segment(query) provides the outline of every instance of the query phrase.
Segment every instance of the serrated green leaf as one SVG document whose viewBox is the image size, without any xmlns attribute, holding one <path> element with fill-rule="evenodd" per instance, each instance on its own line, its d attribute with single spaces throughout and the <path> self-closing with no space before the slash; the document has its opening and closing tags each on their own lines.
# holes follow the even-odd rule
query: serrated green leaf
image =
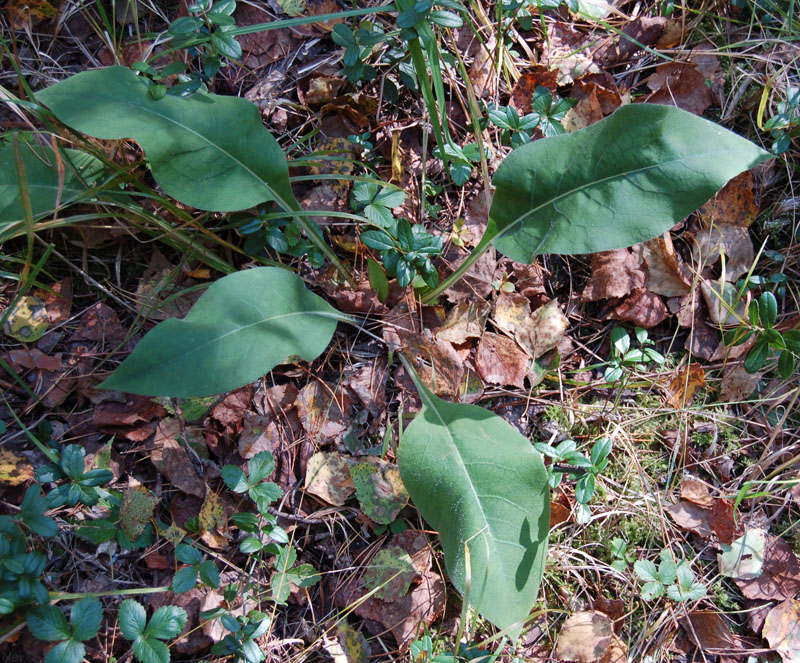
<svg viewBox="0 0 800 663">
<path fill-rule="evenodd" d="M 423 385 L 417 384 L 423 404 L 422 410 L 404 432 L 399 445 L 398 460 L 403 481 L 417 508 L 428 523 L 438 531 L 444 549 L 446 566 L 453 584 L 463 593 L 466 585 L 465 545 L 469 546 L 471 561 L 471 582 L 469 601 L 484 617 L 500 628 L 510 628 L 528 615 L 536 599 L 543 571 L 549 527 L 549 489 L 543 460 L 528 441 L 501 418 L 480 407 L 448 403 L 431 394 Z"/>
<path fill-rule="evenodd" d="M 266 450 L 256 454 L 248 461 L 249 478 L 250 484 L 256 484 L 264 480 L 274 471 L 275 467 L 274 456 L 270 451 Z"/>
<path fill-rule="evenodd" d="M 663 584 L 657 581 L 645 583 L 642 587 L 640 594 L 643 599 L 648 600 L 659 597 L 663 594 L 664 588 Z"/>
<path fill-rule="evenodd" d="M 271 267 L 260 267 L 231 274 L 215 282 L 200 298 L 184 319 L 167 319 L 146 334 L 134 351 L 101 387 L 140 394 L 180 397 L 205 396 L 234 389 L 257 379 L 290 356 L 298 356 L 307 362 L 316 358 L 327 346 L 336 328 L 335 310 L 322 299 L 306 289 L 301 279 L 287 270 Z"/>
<path fill-rule="evenodd" d="M 175 556 L 178 561 L 187 564 L 197 565 L 203 560 L 203 556 L 202 552 L 192 545 L 178 544 L 175 548 Z"/>
<path fill-rule="evenodd" d="M 646 582 L 658 582 L 658 572 L 655 564 L 649 560 L 639 560 L 634 563 L 634 571 L 640 579 Z"/>
<path fill-rule="evenodd" d="M 198 570 L 197 566 L 188 566 L 178 570 L 174 575 L 172 582 L 172 590 L 176 593 L 184 593 L 189 591 L 195 587 L 197 582 Z"/>
<path fill-rule="evenodd" d="M 40 640 L 51 641 L 65 640 L 71 637 L 71 632 L 66 617 L 63 612 L 59 607 L 51 605 L 42 605 L 37 607 L 30 611 L 27 618 L 28 628 L 33 635 Z"/>
<path fill-rule="evenodd" d="M 185 609 L 177 606 L 167 605 L 157 609 L 148 623 L 143 636 L 148 638 L 169 639 L 176 637 L 184 627 L 188 617 Z"/>
<path fill-rule="evenodd" d="M 535 141 L 514 150 L 499 167 L 493 179 L 496 189 L 490 213 L 490 225 L 484 240 L 491 240 L 502 253 L 526 264 L 542 253 L 591 253 L 633 245 L 664 233 L 677 222 L 704 203 L 732 177 L 769 158 L 769 154 L 748 141 L 708 121 L 671 106 L 632 103 L 617 110 L 613 115 L 582 130 L 550 139 Z"/>
<path fill-rule="evenodd" d="M 119 626 L 123 636 L 128 640 L 135 640 L 144 634 L 147 620 L 145 608 L 134 599 L 125 599 L 120 606 L 118 616 Z"/>
<path fill-rule="evenodd" d="M 101 624 L 103 615 L 103 610 L 102 605 L 99 599 L 95 597 L 86 597 L 73 604 L 70 613 L 71 636 L 74 640 L 81 641 L 85 641 L 94 638 L 97 634 Z"/>
<path fill-rule="evenodd" d="M 214 588 L 218 588 L 220 583 L 220 575 L 215 563 L 211 560 L 207 560 L 198 565 L 198 570 L 201 581 L 208 586 Z"/>
<path fill-rule="evenodd" d="M 133 652 L 137 659 L 143 663 L 169 663 L 170 659 L 170 654 L 167 645 L 159 640 L 152 638 L 139 637 L 133 643 Z"/>
<path fill-rule="evenodd" d="M 245 493 L 249 486 L 246 475 L 241 468 L 231 465 L 224 465 L 221 471 L 222 478 L 225 483 L 234 493 Z"/>
<path fill-rule="evenodd" d="M 85 646 L 80 642 L 71 639 L 59 643 L 48 652 L 44 659 L 44 663 L 79 663 L 83 660 L 85 653 Z"/>
</svg>

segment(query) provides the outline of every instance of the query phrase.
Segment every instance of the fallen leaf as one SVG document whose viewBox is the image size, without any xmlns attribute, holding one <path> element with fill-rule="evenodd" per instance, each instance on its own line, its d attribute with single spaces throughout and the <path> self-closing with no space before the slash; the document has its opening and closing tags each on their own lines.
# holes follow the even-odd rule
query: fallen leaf
<svg viewBox="0 0 800 663">
<path fill-rule="evenodd" d="M 397 601 L 407 593 L 412 581 L 419 575 L 408 552 L 399 546 L 388 546 L 381 549 L 368 564 L 363 576 L 363 584 L 370 590 L 376 590 L 373 596 L 387 602 Z"/>
<path fill-rule="evenodd" d="M 464 373 L 463 359 L 449 342 L 434 338 L 427 328 L 422 334 L 414 335 L 407 338 L 403 347 L 403 352 L 410 360 L 423 383 L 437 395 L 448 400 L 457 400 Z"/>
<path fill-rule="evenodd" d="M 205 650 L 213 644 L 213 640 L 207 636 L 200 626 L 201 622 L 200 615 L 201 610 L 209 609 L 206 605 L 208 596 L 198 588 L 194 588 L 183 593 L 163 592 L 149 595 L 147 603 L 151 610 L 157 610 L 163 606 L 177 606 L 182 608 L 186 611 L 188 619 L 176 638 L 170 645 L 170 649 L 186 656 L 196 655 Z"/>
<path fill-rule="evenodd" d="M 296 46 L 297 41 L 289 29 L 278 29 L 238 35 L 237 39 L 242 47 L 243 54 L 242 65 L 249 70 L 258 70 L 281 59 L 290 53 Z M 237 27 L 244 27 L 252 25 L 270 22 L 273 18 L 269 12 L 257 6 L 244 3 L 237 3 L 234 15 Z"/>
<path fill-rule="evenodd" d="M 611 644 L 613 632 L 612 623 L 609 617 L 602 613 L 588 611 L 571 614 L 564 623 L 559 634 L 558 641 L 555 652 L 555 658 L 584 663 L 592 663 L 599 660 Z"/>
<path fill-rule="evenodd" d="M 618 37 L 609 37 L 609 42 L 598 50 L 595 59 L 601 66 L 606 67 L 626 61 L 644 46 L 648 47 L 656 44 L 662 36 L 667 22 L 663 17 L 650 17 L 640 16 L 627 23 Z"/>
<path fill-rule="evenodd" d="M 464 343 L 469 339 L 481 337 L 490 308 L 489 304 L 485 302 L 461 302 L 452 308 L 447 315 L 445 322 L 435 333 L 436 339 L 447 341 L 457 345 Z"/>
<path fill-rule="evenodd" d="M 713 102 L 712 91 L 706 84 L 706 76 L 698 70 L 696 66 L 689 63 L 667 62 L 657 66 L 656 70 L 647 81 L 648 88 L 654 92 L 645 99 L 649 103 L 672 105 L 700 116 Z"/>
<path fill-rule="evenodd" d="M 764 550 L 762 572 L 758 577 L 734 580 L 747 598 L 753 599 L 782 600 L 794 598 L 800 593 L 800 561 L 794 553 L 788 543 L 778 537 L 768 537 Z"/>
<path fill-rule="evenodd" d="M 692 257 L 696 269 L 701 272 L 708 266 L 713 266 L 720 258 L 721 253 L 725 255 L 725 281 L 734 282 L 751 268 L 754 260 L 754 249 L 747 229 L 736 225 L 725 223 L 720 223 L 708 228 L 700 229 L 695 236 L 695 241 L 692 247 Z"/>
<path fill-rule="evenodd" d="M 166 258 L 158 249 L 154 249 L 150 261 L 139 282 L 134 298 L 136 309 L 143 316 L 157 321 L 161 321 L 171 318 L 183 318 L 197 301 L 201 295 L 203 291 L 182 292 L 186 287 L 193 284 L 189 282 L 179 283 L 180 272 L 178 268 L 169 262 Z"/>
<path fill-rule="evenodd" d="M 483 335 L 478 345 L 475 358 L 475 365 L 479 375 L 486 383 L 514 386 L 524 388 L 524 380 L 529 370 L 531 359 L 513 340 L 501 335 L 488 332 Z"/>
<path fill-rule="evenodd" d="M 519 344 L 531 358 L 536 359 L 557 346 L 561 341 L 569 325 L 568 319 L 561 311 L 556 300 L 551 301 L 535 310 L 532 314 L 515 333 L 515 338 Z"/>
<path fill-rule="evenodd" d="M 719 612 L 702 610 L 694 610 L 679 620 L 682 627 L 691 642 L 705 652 L 712 649 L 729 650 L 737 650 L 742 649 L 740 641 L 731 631 L 724 617 Z"/>
<path fill-rule="evenodd" d="M 57 325 L 67 320 L 70 315 L 72 303 L 72 281 L 70 277 L 65 278 L 53 284 L 49 290 L 42 288 L 38 288 L 33 291 L 33 295 L 42 301 L 45 307 L 46 312 L 45 316 L 50 325 Z"/>
<path fill-rule="evenodd" d="M 760 209 L 756 201 L 754 180 L 752 169 L 741 173 L 728 182 L 715 196 L 697 211 L 699 217 L 706 227 L 724 223 L 748 228 L 758 216 Z"/>
<path fill-rule="evenodd" d="M 664 509 L 680 528 L 694 532 L 706 540 L 712 537 L 711 518 L 711 510 L 702 508 L 691 502 L 683 500 L 673 505 L 667 505 Z"/>
<path fill-rule="evenodd" d="M 741 530 L 735 521 L 735 512 L 733 504 L 729 501 L 724 499 L 715 499 L 712 507 L 711 520 L 712 529 L 722 543 L 727 544 L 731 544 L 737 535 L 737 530 Z"/>
<path fill-rule="evenodd" d="M 48 329 L 49 325 L 45 306 L 42 300 L 29 294 L 18 299 L 11 309 L 7 311 L 3 329 L 4 334 L 16 340 L 24 342 L 34 342 L 40 339 Z"/>
<path fill-rule="evenodd" d="M 131 481 L 128 488 L 124 492 L 120 512 L 120 525 L 125 535 L 132 541 L 136 541 L 144 532 L 146 525 L 153 517 L 158 500 L 143 486 L 137 482 Z"/>
<path fill-rule="evenodd" d="M 444 295 L 450 302 L 455 304 L 464 301 L 473 301 L 485 299 L 493 290 L 492 282 L 494 278 L 497 262 L 497 254 L 495 249 L 492 247 L 483 253 L 462 278 L 445 291 Z M 462 263 L 468 253 L 450 242 L 443 255 L 443 259 L 449 267 Z"/>
<path fill-rule="evenodd" d="M 318 452 L 309 459 L 307 465 L 304 487 L 306 491 L 320 498 L 327 503 L 338 506 L 342 506 L 350 495 L 356 490 L 351 478 L 349 467 L 351 463 L 337 452 Z"/>
<path fill-rule="evenodd" d="M 574 28 L 569 23 L 562 21 L 553 21 L 547 23 L 547 40 L 543 45 L 539 63 L 550 69 L 556 69 L 558 73 L 557 86 L 563 86 L 568 85 L 587 73 L 599 73 L 600 69 L 594 61 L 592 54 L 593 48 L 583 32 Z"/>
<path fill-rule="evenodd" d="M 607 318 L 629 322 L 635 325 L 646 329 L 656 326 L 665 320 L 668 315 L 667 307 L 659 296 L 643 288 L 635 290 L 620 303 L 608 314 Z"/>
<path fill-rule="evenodd" d="M 61 352 L 54 356 L 47 355 L 37 348 L 26 349 L 11 350 L 8 354 L 8 361 L 16 370 L 25 369 L 35 369 L 53 372 L 59 372 L 62 368 Z"/>
<path fill-rule="evenodd" d="M 742 364 L 728 364 L 723 368 L 722 379 L 720 385 L 720 401 L 724 402 L 733 403 L 744 401 L 749 399 L 758 386 L 763 376 L 763 372 L 749 373 L 745 370 Z"/>
<path fill-rule="evenodd" d="M 174 487 L 186 493 L 203 498 L 206 492 L 206 483 L 198 474 L 188 456 L 188 452 L 178 440 L 182 433 L 179 419 L 170 417 L 164 419 L 159 422 L 153 442 L 154 449 L 151 455 L 151 461 L 170 481 Z M 202 444 L 202 436 L 198 434 L 195 438 L 195 444 Z"/>
<path fill-rule="evenodd" d="M 342 621 L 337 627 L 337 639 L 338 649 L 329 645 L 328 650 L 332 657 L 335 663 L 369 663 L 371 652 L 369 644 L 363 634 L 349 626 L 346 622 Z"/>
<path fill-rule="evenodd" d="M 741 293 L 735 285 L 721 279 L 713 282 L 703 278 L 700 282 L 700 290 L 706 303 L 710 321 L 715 325 L 723 325 L 729 327 L 738 326 L 747 316 L 751 295 L 749 291 L 745 292 L 743 297 L 739 296 Z M 731 349 L 736 351 L 740 346 Z"/>
<path fill-rule="evenodd" d="M 765 556 L 765 549 L 766 535 L 763 529 L 747 529 L 743 535 L 729 544 L 722 543 L 722 553 L 718 555 L 719 571 L 723 576 L 745 581 L 757 579 L 762 575 Z M 754 596 L 749 598 L 758 598 Z"/>
<path fill-rule="evenodd" d="M 592 273 L 589 281 L 581 294 L 581 300 L 586 302 L 623 297 L 636 289 L 640 289 L 644 287 L 646 279 L 646 273 L 640 259 L 627 249 L 617 249 L 593 254 L 591 264 Z"/>
<path fill-rule="evenodd" d="M 683 367 L 672 379 L 668 388 L 669 395 L 668 402 L 673 408 L 680 409 L 686 408 L 691 404 L 698 389 L 705 387 L 705 374 L 702 365 L 698 363 L 692 363 Z"/>
<path fill-rule="evenodd" d="M 767 615 L 761 635 L 767 640 L 771 648 L 777 651 L 784 663 L 800 663 L 800 600 L 788 599 L 773 608 Z"/>
<path fill-rule="evenodd" d="M 682 499 L 687 500 L 705 509 L 713 508 L 714 500 L 710 493 L 711 487 L 706 483 L 698 479 L 684 479 L 680 485 L 680 494 Z"/>
<path fill-rule="evenodd" d="M 557 92 L 558 82 L 558 71 L 541 65 L 532 65 L 531 69 L 524 72 L 513 86 L 508 104 L 522 116 L 532 112 L 532 96 L 538 86 L 546 87 L 552 93 Z"/>
<path fill-rule="evenodd" d="M 601 612 L 608 616 L 614 623 L 614 631 L 620 630 L 623 625 L 623 619 L 626 613 L 625 602 L 621 599 L 611 599 L 601 596 L 599 596 L 592 601 L 591 606 L 593 610 Z"/>
<path fill-rule="evenodd" d="M 34 470 L 31 464 L 24 458 L 19 456 L 9 449 L 4 449 L 0 448 L 0 484 L 11 486 L 17 486 L 33 479 L 34 475 Z"/>
<path fill-rule="evenodd" d="M 59 13 L 58 8 L 45 0 L 11 0 L 6 8 L 11 26 L 16 31 L 24 31 L 37 26 L 42 22 L 57 18 Z"/>
<path fill-rule="evenodd" d="M 600 663 L 628 663 L 628 653 L 626 644 L 620 637 L 615 634 L 612 634 L 611 641 L 608 647 L 599 662 Z"/>
<path fill-rule="evenodd" d="M 374 416 L 378 416 L 386 407 L 386 387 L 388 375 L 388 363 L 384 357 L 377 357 L 351 372 L 347 372 L 343 384 L 353 392 L 365 408 Z"/>
<path fill-rule="evenodd" d="M 348 414 L 351 403 L 350 397 L 345 390 L 339 389 L 335 391 L 328 384 L 313 380 L 300 390 L 295 404 L 300 422 L 314 443 L 324 445 L 338 439 L 347 430 L 350 418 Z"/>
<path fill-rule="evenodd" d="M 126 333 L 115 311 L 109 306 L 102 302 L 98 302 L 87 310 L 80 318 L 77 328 L 70 338 L 70 342 L 83 341 L 105 342 L 109 346 L 117 345 L 124 340 Z"/>
<path fill-rule="evenodd" d="M 354 463 L 350 468 L 350 474 L 356 490 L 358 500 L 364 513 L 374 522 L 380 524 L 389 524 L 394 521 L 402 509 L 408 502 L 409 497 L 400 477 L 399 469 L 396 465 L 374 457 L 368 457 L 364 462 Z"/>
<path fill-rule="evenodd" d="M 198 516 L 198 522 L 201 533 L 201 538 L 208 546 L 218 549 L 225 549 L 229 544 L 228 540 L 223 536 L 217 534 L 217 530 L 224 533 L 227 529 L 227 516 L 225 507 L 219 496 L 211 490 L 208 490 Z"/>
<path fill-rule="evenodd" d="M 633 250 L 640 250 L 647 269 L 646 288 L 653 293 L 669 297 L 679 297 L 687 294 L 691 289 L 692 278 L 691 272 L 676 253 L 672 241 L 671 237 L 668 233 L 638 245 Z"/>
</svg>

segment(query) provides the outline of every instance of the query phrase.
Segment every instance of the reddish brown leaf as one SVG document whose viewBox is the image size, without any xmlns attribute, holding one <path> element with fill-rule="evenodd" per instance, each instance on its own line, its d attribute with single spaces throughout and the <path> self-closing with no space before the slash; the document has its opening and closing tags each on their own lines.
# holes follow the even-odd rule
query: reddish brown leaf
<svg viewBox="0 0 800 663">
<path fill-rule="evenodd" d="M 597 301 L 603 299 L 612 299 L 622 297 L 637 289 L 643 288 L 646 280 L 646 273 L 640 259 L 626 248 L 592 254 L 592 276 L 581 294 L 581 301 Z"/>
<path fill-rule="evenodd" d="M 712 535 L 711 520 L 711 511 L 700 507 L 688 501 L 681 501 L 676 504 L 666 506 L 665 510 L 679 527 L 693 532 L 705 539 L 709 539 Z"/>
<path fill-rule="evenodd" d="M 536 87 L 541 86 L 548 88 L 552 93 L 556 93 L 558 72 L 541 65 L 533 65 L 530 70 L 523 73 L 512 89 L 509 105 L 516 109 L 521 116 L 530 113 L 532 109 L 531 100 Z"/>
<path fill-rule="evenodd" d="M 759 214 L 760 208 L 756 201 L 755 188 L 752 171 L 748 170 L 729 181 L 721 191 L 713 198 L 699 209 L 697 213 L 707 227 L 720 223 L 730 224 L 742 227 L 749 227 Z"/>
<path fill-rule="evenodd" d="M 33 295 L 40 299 L 44 303 L 46 311 L 45 318 L 50 325 L 60 324 L 69 318 L 71 310 L 72 300 L 72 282 L 70 276 L 63 279 L 53 284 L 49 290 L 39 289 L 34 290 Z"/>
<path fill-rule="evenodd" d="M 408 337 L 403 350 L 414 366 L 421 380 L 436 394 L 448 400 L 458 400 L 460 387 L 464 373 L 463 361 L 450 343 L 434 339 L 427 328 L 422 334 Z"/>
<path fill-rule="evenodd" d="M 608 318 L 629 322 L 643 328 L 651 328 L 661 323 L 668 315 L 668 311 L 662 299 L 657 295 L 644 289 L 637 289 L 628 296 L 608 314 Z"/>
<path fill-rule="evenodd" d="M 724 617 L 717 612 L 696 610 L 681 618 L 680 623 L 689 639 L 704 652 L 711 650 L 739 650 L 743 647 L 737 636 L 732 633 Z"/>
<path fill-rule="evenodd" d="M 711 90 L 706 84 L 706 76 L 698 70 L 696 66 L 688 63 L 668 62 L 658 66 L 655 73 L 648 78 L 648 87 L 654 92 L 645 100 L 650 103 L 673 105 L 698 115 L 702 115 L 713 102 Z"/>
<path fill-rule="evenodd" d="M 800 593 L 800 561 L 787 543 L 783 539 L 776 537 L 769 537 L 764 552 L 764 558 L 762 574 L 756 578 L 745 580 L 735 579 L 736 583 L 747 598 L 754 599 L 781 600 L 792 599 Z"/>
<path fill-rule="evenodd" d="M 682 368 L 672 379 L 668 388 L 669 395 L 668 402 L 673 408 L 680 409 L 688 407 L 691 403 L 697 390 L 705 387 L 705 375 L 703 367 L 698 363 L 693 363 Z"/>
<path fill-rule="evenodd" d="M 90 341 L 105 342 L 109 345 L 119 344 L 124 340 L 125 331 L 121 324 L 117 315 L 111 307 L 101 302 L 99 302 L 90 308 L 81 316 L 78 327 L 70 338 L 70 342 L 81 341 Z"/>
<path fill-rule="evenodd" d="M 628 22 L 622 30 L 623 34 L 616 37 L 609 43 L 598 50 L 596 60 L 601 66 L 606 67 L 628 60 L 634 53 L 642 48 L 638 45 L 647 46 L 652 46 L 660 39 L 664 31 L 667 19 L 660 17 L 651 18 L 642 16 Z"/>
<path fill-rule="evenodd" d="M 8 354 L 8 362 L 17 370 L 32 369 L 36 369 L 54 372 L 59 372 L 62 368 L 61 352 L 54 356 L 50 356 L 45 354 L 36 348 L 26 349 L 11 350 Z"/>
<path fill-rule="evenodd" d="M 766 617 L 762 633 L 763 637 L 768 641 L 771 648 L 778 652 L 784 663 L 800 663 L 800 600 L 787 599 L 773 608 Z"/>
<path fill-rule="evenodd" d="M 711 515 L 711 523 L 712 529 L 722 543 L 729 545 L 739 536 L 744 532 L 739 522 L 739 528 L 734 521 L 734 508 L 730 501 L 718 498 L 714 500 Z"/>
<path fill-rule="evenodd" d="M 524 388 L 524 379 L 527 374 L 531 358 L 511 339 L 505 336 L 487 332 L 481 339 L 476 352 L 475 363 L 478 373 L 484 381 L 493 384 L 516 386 L 520 388 Z"/>
</svg>

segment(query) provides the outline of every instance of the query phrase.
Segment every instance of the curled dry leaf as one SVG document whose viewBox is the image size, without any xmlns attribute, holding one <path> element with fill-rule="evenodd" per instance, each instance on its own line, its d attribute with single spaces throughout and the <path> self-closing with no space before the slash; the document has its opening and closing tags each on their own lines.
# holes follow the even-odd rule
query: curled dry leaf
<svg viewBox="0 0 800 663">
<path fill-rule="evenodd" d="M 342 506 L 350 495 L 355 491 L 349 468 L 352 461 L 343 457 L 337 452 L 318 452 L 308 460 L 304 486 L 305 490 L 332 505 Z"/>
<path fill-rule="evenodd" d="M 711 511 L 701 507 L 688 501 L 682 500 L 676 504 L 666 506 L 665 510 L 679 527 L 693 532 L 705 539 L 710 539 L 713 533 L 711 525 Z"/>
<path fill-rule="evenodd" d="M 668 402 L 673 408 L 680 409 L 688 407 L 691 403 L 698 389 L 705 387 L 705 374 L 702 365 L 698 363 L 692 363 L 682 368 L 671 380 L 668 389 L 669 395 Z"/>
<path fill-rule="evenodd" d="M 711 494 L 711 486 L 701 480 L 691 478 L 682 480 L 680 487 L 680 494 L 682 499 L 687 500 L 703 508 L 708 509 L 713 508 L 714 500 Z"/>
<path fill-rule="evenodd" d="M 204 479 L 199 476 L 188 455 L 190 452 L 177 440 L 183 436 L 186 443 L 203 448 L 203 435 L 197 431 L 193 436 L 189 430 L 182 433 L 180 422 L 175 418 L 169 417 L 160 421 L 153 442 L 154 449 L 151 455 L 151 461 L 169 480 L 174 487 L 188 494 L 203 498 L 206 492 L 206 485 Z"/>
<path fill-rule="evenodd" d="M 756 201 L 755 188 L 752 169 L 743 172 L 728 182 L 718 194 L 699 209 L 697 213 L 707 228 L 722 223 L 748 228 L 757 217 L 760 210 Z"/>
<path fill-rule="evenodd" d="M 609 41 L 598 50 L 595 59 L 604 68 L 627 60 L 643 46 L 651 46 L 657 43 L 664 33 L 665 27 L 668 22 L 666 18 L 660 17 L 647 17 L 641 16 L 627 23 L 618 37 L 609 37 Z"/>
<path fill-rule="evenodd" d="M 475 360 L 475 365 L 480 376 L 486 383 L 514 386 L 524 388 L 524 380 L 528 372 L 531 360 L 511 338 L 501 335 L 488 332 L 483 335 L 477 349 Z"/>
<path fill-rule="evenodd" d="M 583 663 L 592 663 L 599 660 L 605 653 L 612 641 L 613 631 L 611 619 L 603 613 L 587 611 L 576 613 L 567 618 L 561 629 L 555 653 L 555 658 Z"/>
<path fill-rule="evenodd" d="M 705 267 L 714 265 L 720 258 L 721 254 L 725 254 L 725 280 L 733 282 L 750 269 L 754 259 L 754 252 L 752 242 L 746 228 L 727 223 L 719 223 L 710 228 L 703 228 L 696 233 L 692 253 L 693 262 L 698 271 L 702 271 Z"/>
<path fill-rule="evenodd" d="M 490 307 L 488 303 L 480 301 L 474 302 L 465 301 L 458 304 L 450 310 L 444 323 L 435 333 L 436 339 L 447 341 L 457 345 L 461 344 L 472 338 L 480 338 L 483 333 L 484 326 L 489 313 Z"/>
<path fill-rule="evenodd" d="M 767 640 L 771 648 L 778 652 L 782 659 L 783 663 L 800 663 L 800 600 L 792 599 L 787 599 L 773 608 L 767 615 L 762 632 L 763 637 Z"/>
<path fill-rule="evenodd" d="M 668 310 L 661 297 L 642 288 L 634 291 L 629 295 L 608 314 L 608 318 L 628 322 L 643 328 L 651 328 L 663 322 L 668 315 Z"/>
<path fill-rule="evenodd" d="M 675 251 L 671 237 L 668 233 L 662 236 L 648 241 L 634 247 L 635 251 L 640 251 L 647 268 L 647 276 L 646 287 L 651 292 L 668 297 L 679 297 L 685 295 L 690 291 L 692 279 L 690 271 Z"/>
<path fill-rule="evenodd" d="M 642 262 L 638 256 L 627 249 L 616 249 L 616 250 L 601 252 L 593 254 L 591 264 L 592 274 L 589 281 L 581 294 L 581 301 L 597 301 L 603 299 L 613 299 L 622 297 L 630 293 L 634 290 L 643 288 L 646 280 L 646 273 Z"/>
</svg>

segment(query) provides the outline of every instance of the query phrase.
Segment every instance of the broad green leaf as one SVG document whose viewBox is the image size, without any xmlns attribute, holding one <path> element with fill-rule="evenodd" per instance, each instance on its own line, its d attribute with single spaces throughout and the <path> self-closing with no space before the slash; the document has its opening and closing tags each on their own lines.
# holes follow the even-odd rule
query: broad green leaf
<svg viewBox="0 0 800 663">
<path fill-rule="evenodd" d="M 170 659 L 170 654 L 167 645 L 159 640 L 152 638 L 139 637 L 133 643 L 133 650 L 136 657 L 142 663 L 169 663 Z"/>
<path fill-rule="evenodd" d="M 70 639 L 59 643 L 52 649 L 48 653 L 44 659 L 44 663 L 81 663 L 85 654 L 85 646 L 80 642 Z"/>
<path fill-rule="evenodd" d="M 249 483 L 254 484 L 259 483 L 268 477 L 274 470 L 275 466 L 273 454 L 267 450 L 254 455 L 248 462 L 249 478 Z"/>
<path fill-rule="evenodd" d="M 526 144 L 513 151 L 499 167 L 493 179 L 496 189 L 490 213 L 490 224 L 483 241 L 491 240 L 501 252 L 519 262 L 530 263 L 536 255 L 547 253 L 585 254 L 629 246 L 663 233 L 714 195 L 730 178 L 770 157 L 768 153 L 741 137 L 695 115 L 670 106 L 643 104 L 621 106 L 612 116 L 579 131 Z"/>
<path fill-rule="evenodd" d="M 549 527 L 549 491 L 546 471 L 541 457 L 526 439 L 501 418 L 480 407 L 446 402 L 436 397 L 420 384 L 418 388 L 424 407 L 402 436 L 398 458 L 402 479 L 418 510 L 429 524 L 438 531 L 444 550 L 447 570 L 454 585 L 463 595 L 467 582 L 465 544 L 469 546 L 471 573 L 468 601 L 487 619 L 500 628 L 507 628 L 526 618 L 534 604 L 543 572 Z"/>
<path fill-rule="evenodd" d="M 168 639 L 176 637 L 184 626 L 187 620 L 187 613 L 183 608 L 171 605 L 159 607 L 154 613 L 146 627 L 144 635 L 148 638 Z"/>
<path fill-rule="evenodd" d="M 65 616 L 63 612 L 59 607 L 51 605 L 44 605 L 35 607 L 27 616 L 28 628 L 33 635 L 40 640 L 51 641 L 63 640 L 71 637 L 71 632 Z"/>
<path fill-rule="evenodd" d="M 96 597 L 87 597 L 76 602 L 71 608 L 70 617 L 72 636 L 75 640 L 82 641 L 88 640 L 93 638 L 97 635 L 103 616 L 103 610 L 101 602 Z"/>
<path fill-rule="evenodd" d="M 87 195 L 87 191 L 95 184 L 103 168 L 103 163 L 91 155 L 77 150 L 65 149 L 61 155 L 61 167 L 63 171 L 63 181 L 59 176 L 59 159 L 50 146 L 45 147 L 20 140 L 19 145 L 34 219 L 47 215 L 55 209 L 57 203 L 64 207 Z M 5 241 L 25 233 L 25 226 L 22 219 L 22 210 L 19 185 L 16 168 L 14 141 L 8 141 L 0 153 L 0 241 Z"/>
<path fill-rule="evenodd" d="M 85 522 L 87 523 L 79 527 L 75 530 L 76 534 L 98 544 L 111 540 L 116 535 L 118 527 L 110 520 L 106 519 L 96 519 Z"/>
<path fill-rule="evenodd" d="M 196 565 L 203 561 L 203 556 L 202 552 L 193 546 L 184 544 L 178 544 L 175 549 L 175 555 L 178 561 L 187 564 Z"/>
<path fill-rule="evenodd" d="M 247 478 L 241 468 L 231 465 L 224 465 L 221 471 L 222 478 L 226 485 L 235 493 L 244 493 L 248 488 L 248 483 Z"/>
<path fill-rule="evenodd" d="M 206 560 L 199 565 L 198 568 L 200 579 L 204 584 L 214 588 L 218 588 L 220 583 L 220 575 L 215 563 L 211 560 Z"/>
<path fill-rule="evenodd" d="M 291 356 L 298 356 L 307 362 L 315 358 L 327 347 L 336 327 L 335 310 L 319 297 L 308 291 L 299 277 L 286 270 L 270 267 L 261 267 L 231 274 L 215 282 L 200 298 L 184 319 L 169 319 L 159 324 L 142 339 L 133 352 L 101 387 L 133 393 L 177 397 L 205 396 L 234 389 L 257 379 Z"/>
<path fill-rule="evenodd" d="M 296 206 L 289 182 L 286 159 L 277 142 L 263 125 L 257 107 L 244 99 L 201 93 L 185 98 L 168 95 L 159 100 L 152 99 L 146 82 L 129 69 L 115 66 L 81 73 L 36 93 L 37 100 L 52 110 L 61 122 L 88 135 L 104 139 L 133 139 L 143 147 L 155 179 L 167 194 L 188 205 L 201 209 L 217 211 L 232 211 L 246 209 L 268 200 L 278 200 L 281 207 Z"/>
<path fill-rule="evenodd" d="M 174 574 L 172 584 L 172 591 L 176 593 L 184 593 L 189 591 L 196 586 L 198 571 L 198 566 L 188 566 L 179 570 Z"/>
<path fill-rule="evenodd" d="M 639 560 L 634 563 L 634 571 L 640 578 L 646 582 L 658 582 L 658 573 L 655 564 L 649 560 Z"/>
<path fill-rule="evenodd" d="M 144 633 L 146 624 L 146 613 L 144 607 L 139 603 L 133 599 L 126 599 L 120 605 L 118 617 L 119 625 L 123 636 L 128 640 L 136 640 Z"/>
</svg>

